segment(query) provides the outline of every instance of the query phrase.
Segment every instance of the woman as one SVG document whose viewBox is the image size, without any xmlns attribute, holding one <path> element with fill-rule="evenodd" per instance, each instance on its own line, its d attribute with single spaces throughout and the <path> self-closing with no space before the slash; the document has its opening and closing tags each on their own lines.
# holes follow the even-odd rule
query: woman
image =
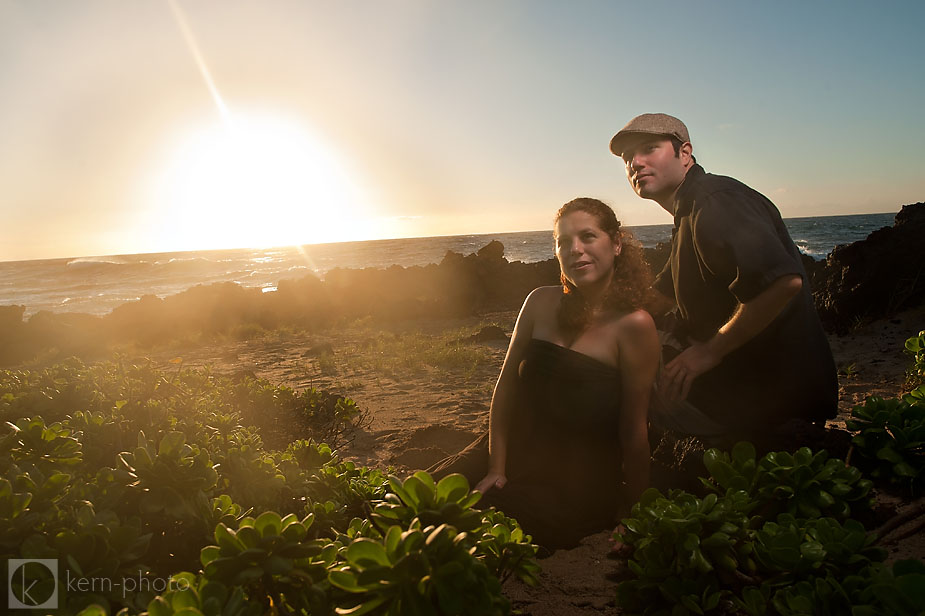
<svg viewBox="0 0 925 616">
<path fill-rule="evenodd" d="M 642 308 L 648 297 L 650 277 L 639 247 L 624 245 L 620 224 L 610 207 L 595 199 L 581 197 L 564 205 L 556 214 L 554 238 L 562 285 L 538 288 L 529 294 L 520 312 L 491 402 L 488 452 L 484 448 L 484 438 L 432 470 L 437 475 L 462 471 L 483 495 L 481 506 L 493 506 L 516 518 L 537 543 L 552 548 L 573 546 L 583 537 L 614 525 L 648 485 L 650 452 L 647 431 L 647 408 L 659 358 L 659 343 L 652 317 Z"/>
</svg>

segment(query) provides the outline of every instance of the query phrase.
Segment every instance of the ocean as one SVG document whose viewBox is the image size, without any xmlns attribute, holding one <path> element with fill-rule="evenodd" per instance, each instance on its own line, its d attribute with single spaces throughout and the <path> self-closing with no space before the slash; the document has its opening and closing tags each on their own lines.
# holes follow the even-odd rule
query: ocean
<svg viewBox="0 0 925 616">
<path fill-rule="evenodd" d="M 249 287 L 259 287 L 267 292 L 274 291 L 280 280 L 302 277 L 310 273 L 320 277 L 332 269 L 381 268 L 439 263 L 448 250 L 469 255 L 495 239 L 505 245 L 505 257 L 510 261 L 536 262 L 554 257 L 551 230 L 541 231 L 348 242 L 279 248 L 202 251 L 4 262 L 0 262 L 0 305 L 25 305 L 27 316 L 42 310 L 57 312 L 77 312 L 102 315 L 123 303 L 136 300 L 146 293 L 164 297 L 197 285 L 231 281 Z M 785 219 L 792 238 L 801 251 L 816 258 L 824 258 L 835 246 L 861 240 L 874 230 L 892 225 L 895 213 L 796 218 Z M 670 239 L 671 224 L 627 227 L 646 248 Z"/>
</svg>

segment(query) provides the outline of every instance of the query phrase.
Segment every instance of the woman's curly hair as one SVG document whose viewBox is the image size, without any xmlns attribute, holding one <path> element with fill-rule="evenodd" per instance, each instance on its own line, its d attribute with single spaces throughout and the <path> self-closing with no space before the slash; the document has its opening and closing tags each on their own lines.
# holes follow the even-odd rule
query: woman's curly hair
<svg viewBox="0 0 925 616">
<path fill-rule="evenodd" d="M 620 312 L 632 312 L 639 309 L 650 309 L 654 301 L 651 269 L 645 260 L 642 248 L 628 232 L 622 230 L 620 222 L 611 208 L 600 200 L 587 197 L 581 197 L 568 202 L 559 209 L 555 217 L 555 223 L 568 214 L 579 211 L 592 215 L 600 226 L 611 238 L 622 242 L 621 254 L 615 259 L 613 277 L 603 299 L 603 307 Z M 560 278 L 563 288 L 563 294 L 557 315 L 559 324 L 565 332 L 577 335 L 589 325 L 592 316 L 590 308 L 578 288 L 561 271 Z"/>
</svg>

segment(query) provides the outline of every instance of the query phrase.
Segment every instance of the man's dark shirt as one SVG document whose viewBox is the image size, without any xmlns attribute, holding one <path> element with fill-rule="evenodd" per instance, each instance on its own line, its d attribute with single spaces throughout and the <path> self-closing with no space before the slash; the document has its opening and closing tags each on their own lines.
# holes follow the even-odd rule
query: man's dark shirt
<svg viewBox="0 0 925 616">
<path fill-rule="evenodd" d="M 752 430 L 779 424 L 791 416 L 814 420 L 833 417 L 837 409 L 837 378 L 833 357 L 812 300 L 809 284 L 797 250 L 773 202 L 735 179 L 708 174 L 696 163 L 689 171 L 676 196 L 671 254 L 668 263 L 656 280 L 655 288 L 677 301 L 680 324 L 678 335 L 689 342 L 709 340 L 731 317 L 739 304 L 751 301 L 783 275 L 796 274 L 803 278 L 802 289 L 767 328 L 722 359 L 719 366 L 695 379 L 688 401 L 715 419 L 735 429 Z"/>
</svg>

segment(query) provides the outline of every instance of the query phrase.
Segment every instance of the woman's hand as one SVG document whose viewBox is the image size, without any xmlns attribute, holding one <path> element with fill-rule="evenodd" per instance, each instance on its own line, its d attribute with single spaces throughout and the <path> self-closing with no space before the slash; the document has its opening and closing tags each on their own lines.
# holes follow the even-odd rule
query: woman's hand
<svg viewBox="0 0 925 616">
<path fill-rule="evenodd" d="M 485 494 L 493 488 L 501 489 L 507 484 L 507 477 L 502 473 L 490 471 L 475 487 L 474 490 L 483 494 Z"/>
</svg>

